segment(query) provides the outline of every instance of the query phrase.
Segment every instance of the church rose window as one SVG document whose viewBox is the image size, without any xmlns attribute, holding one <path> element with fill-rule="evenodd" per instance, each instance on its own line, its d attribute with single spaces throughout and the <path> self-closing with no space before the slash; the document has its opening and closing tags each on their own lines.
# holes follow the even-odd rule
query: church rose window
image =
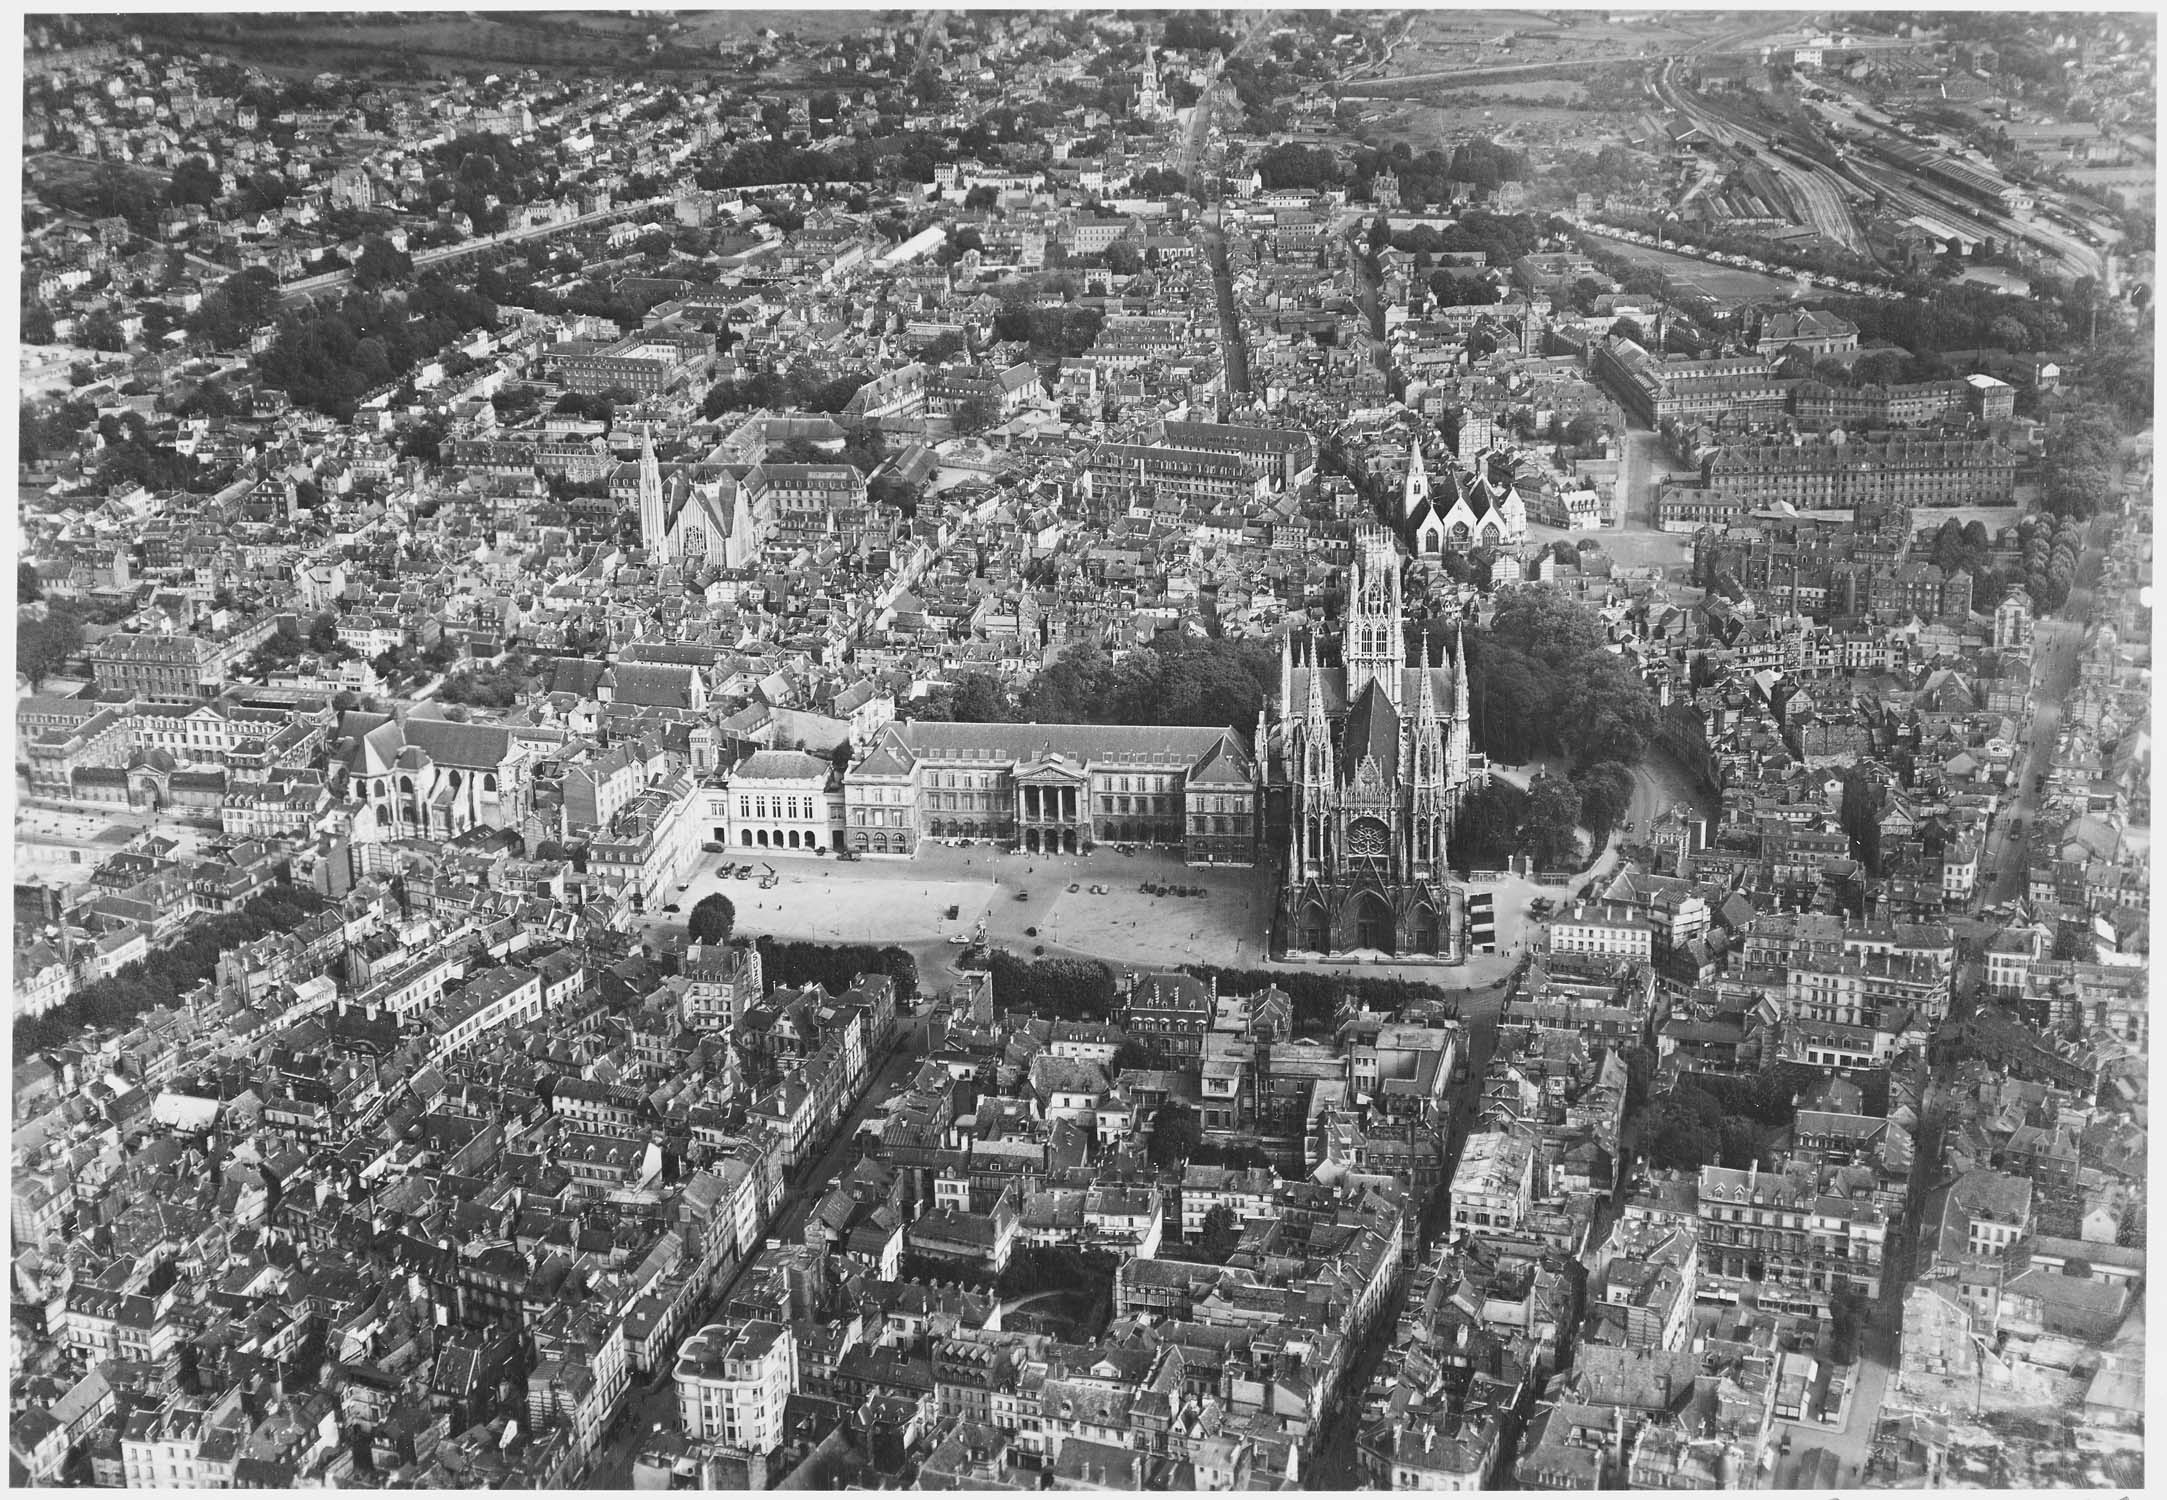
<svg viewBox="0 0 2167 1500">
<path fill-rule="evenodd" d="M 1381 858 L 1386 851 L 1387 835 L 1382 824 L 1373 819 L 1364 818 L 1358 821 L 1350 829 L 1348 843 L 1349 853 L 1362 858 Z"/>
</svg>

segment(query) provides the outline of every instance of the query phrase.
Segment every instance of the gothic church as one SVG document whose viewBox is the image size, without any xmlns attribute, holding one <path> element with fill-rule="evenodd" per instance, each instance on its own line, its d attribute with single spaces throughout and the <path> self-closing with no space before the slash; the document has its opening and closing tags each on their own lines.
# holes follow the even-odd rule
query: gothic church
<svg viewBox="0 0 2167 1500">
<path fill-rule="evenodd" d="M 1325 956 L 1368 950 L 1404 957 L 1453 954 L 1464 919 L 1447 875 L 1446 847 L 1469 774 L 1468 692 L 1463 651 L 1456 637 L 1449 661 L 1431 661 L 1426 650 L 1409 666 L 1399 555 L 1389 531 L 1373 526 L 1358 536 L 1340 639 L 1336 646 L 1313 632 L 1298 653 L 1291 637 L 1283 646 L 1277 721 L 1264 732 L 1273 779 L 1283 795 L 1289 830 L 1277 925 L 1290 956 Z"/>
</svg>

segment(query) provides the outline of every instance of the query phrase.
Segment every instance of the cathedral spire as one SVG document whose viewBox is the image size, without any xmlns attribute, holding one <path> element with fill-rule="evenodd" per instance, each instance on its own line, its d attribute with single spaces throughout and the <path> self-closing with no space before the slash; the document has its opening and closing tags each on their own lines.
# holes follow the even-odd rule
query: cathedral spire
<svg viewBox="0 0 2167 1500">
<path fill-rule="evenodd" d="M 1464 650 L 1464 622 L 1455 626 L 1452 668 L 1454 684 L 1454 701 L 1453 716 L 1464 725 L 1469 719 L 1469 688 Z"/>
</svg>

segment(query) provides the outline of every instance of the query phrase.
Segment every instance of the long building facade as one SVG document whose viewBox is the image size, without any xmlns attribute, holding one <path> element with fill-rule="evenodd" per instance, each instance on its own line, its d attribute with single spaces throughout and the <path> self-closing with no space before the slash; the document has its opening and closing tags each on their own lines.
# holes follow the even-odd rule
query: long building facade
<svg viewBox="0 0 2167 1500">
<path fill-rule="evenodd" d="M 1080 854 L 1106 842 L 1179 848 L 1189 864 L 1250 865 L 1256 861 L 1261 793 L 1253 760 L 1231 728 L 1066 724 L 976 724 L 916 721 L 889 724 L 844 778 L 840 847 L 865 855 L 910 855 L 921 837 L 993 840 L 1036 855 Z"/>
<path fill-rule="evenodd" d="M 1753 512 L 1787 506 L 1796 511 L 1848 510 L 1871 517 L 1899 508 L 1913 510 L 1970 505 L 2008 505 L 2014 502 L 2016 456 L 1992 440 L 1898 438 L 1880 442 L 1773 443 L 1727 446 L 1706 460 L 1699 481 L 1664 481 L 1658 504 L 1659 524 L 1666 530 L 1689 531 L 1705 524 L 1725 524 Z"/>
</svg>

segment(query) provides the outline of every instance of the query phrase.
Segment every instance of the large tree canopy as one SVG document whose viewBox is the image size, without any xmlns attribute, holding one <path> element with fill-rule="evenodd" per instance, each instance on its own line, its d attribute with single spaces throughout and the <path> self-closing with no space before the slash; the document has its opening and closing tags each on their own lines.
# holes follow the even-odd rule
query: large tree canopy
<svg viewBox="0 0 2167 1500">
<path fill-rule="evenodd" d="M 1167 633 L 1148 649 L 1126 653 L 1118 663 L 1095 644 L 1075 645 L 1037 675 L 1013 705 L 993 677 L 967 673 L 926 700 L 917 717 L 962 722 L 1008 722 L 1220 726 L 1243 728 L 1253 724 L 1278 667 L 1277 653 L 1262 641 L 1196 640 Z"/>
<path fill-rule="evenodd" d="M 1503 592 L 1489 633 L 1468 638 L 1474 737 L 1479 748 L 1504 763 L 1521 763 L 1547 752 L 1563 753 L 1579 769 L 1601 761 L 1638 762 L 1656 731 L 1658 717 L 1653 695 L 1620 654 L 1610 651 L 1595 613 L 1550 584 L 1511 587 Z"/>
</svg>

